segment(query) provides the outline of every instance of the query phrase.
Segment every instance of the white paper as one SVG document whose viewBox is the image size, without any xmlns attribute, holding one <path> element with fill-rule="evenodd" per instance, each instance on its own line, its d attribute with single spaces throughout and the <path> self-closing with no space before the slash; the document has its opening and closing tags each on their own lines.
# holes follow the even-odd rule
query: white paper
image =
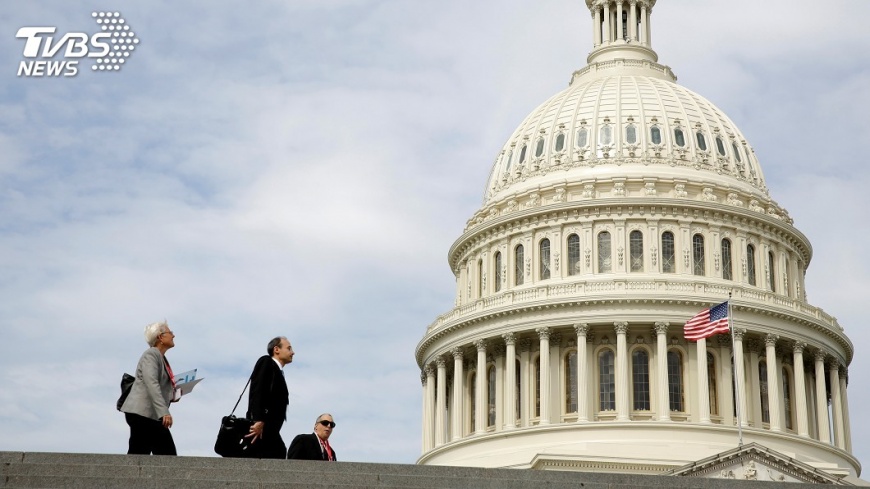
<svg viewBox="0 0 870 489">
<path fill-rule="evenodd" d="M 202 378 L 198 379 L 181 383 L 176 385 L 176 387 L 173 400 L 179 400 L 183 396 L 190 393 L 197 384 L 203 380 Z"/>
</svg>

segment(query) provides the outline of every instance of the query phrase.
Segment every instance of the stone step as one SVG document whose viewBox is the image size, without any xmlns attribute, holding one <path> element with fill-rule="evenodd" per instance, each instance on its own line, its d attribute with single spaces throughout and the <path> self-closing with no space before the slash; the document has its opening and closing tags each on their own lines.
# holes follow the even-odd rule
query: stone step
<svg viewBox="0 0 870 489">
<path fill-rule="evenodd" d="M 713 489 L 797 489 L 797 484 L 750 481 L 721 480 L 651 475 L 618 474 L 560 471 L 545 471 L 349 462 L 329 463 L 309 461 L 226 459 L 211 457 L 181 457 L 84 454 L 0 452 L 0 488 L 70 488 L 99 487 L 127 489 L 176 487 L 183 488 L 255 488 L 350 489 L 467 489 L 609 489 L 660 488 Z"/>
</svg>

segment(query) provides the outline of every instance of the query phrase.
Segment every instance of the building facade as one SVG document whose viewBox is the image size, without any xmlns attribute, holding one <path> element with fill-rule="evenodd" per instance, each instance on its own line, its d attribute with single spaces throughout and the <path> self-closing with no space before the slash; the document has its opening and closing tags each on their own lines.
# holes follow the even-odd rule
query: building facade
<svg viewBox="0 0 870 489">
<path fill-rule="evenodd" d="M 656 0 L 587 0 L 593 26 L 593 47 L 585 67 L 574 73 L 569 86 L 540 105 L 519 125 L 498 154 L 485 187 L 483 203 L 449 251 L 449 264 L 456 278 L 456 305 L 429 325 L 416 350 L 423 388 L 422 464 L 660 473 L 736 448 L 739 436 L 836 477 L 859 475 L 861 466 L 851 453 L 847 384 L 853 346 L 836 319 L 806 301 L 804 277 L 812 255 L 811 244 L 769 194 L 760 164 L 742 132 L 716 105 L 678 84 L 670 67 L 660 64 L 651 44 L 651 13 Z M 692 342 L 683 339 L 682 325 L 697 312 L 731 298 L 734 333 Z"/>
</svg>

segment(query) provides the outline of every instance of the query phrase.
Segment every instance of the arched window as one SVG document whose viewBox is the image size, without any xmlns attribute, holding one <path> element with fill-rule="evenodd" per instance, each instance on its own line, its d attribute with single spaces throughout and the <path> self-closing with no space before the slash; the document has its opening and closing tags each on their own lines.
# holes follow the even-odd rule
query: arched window
<svg viewBox="0 0 870 489">
<path fill-rule="evenodd" d="M 539 157 L 543 154 L 544 146 L 545 142 L 543 138 L 539 138 L 537 142 L 535 153 L 535 157 Z"/>
<path fill-rule="evenodd" d="M 704 135 L 702 132 L 698 131 L 697 133 L 696 131 L 696 141 L 697 139 L 698 148 L 702 151 L 706 151 L 707 149 L 706 140 Z"/>
<path fill-rule="evenodd" d="M 565 370 L 564 374 L 565 384 L 565 413 L 575 413 L 578 411 L 577 372 L 577 351 L 570 351 L 565 358 Z"/>
<path fill-rule="evenodd" d="M 660 128 L 656 126 L 652 126 L 650 130 L 650 136 L 652 143 L 657 145 L 662 143 L 661 134 Z"/>
<path fill-rule="evenodd" d="M 612 268 L 611 245 L 611 237 L 609 232 L 605 231 L 598 234 L 598 272 L 601 273 L 610 272 Z"/>
<path fill-rule="evenodd" d="M 669 350 L 667 354 L 668 387 L 669 399 L 669 407 L 671 411 L 680 412 L 684 412 L 683 379 L 683 372 L 682 355 L 680 351 L 676 350 Z"/>
<path fill-rule="evenodd" d="M 755 249 L 753 245 L 749 244 L 747 246 L 747 254 L 746 258 L 748 279 L 749 284 L 753 286 L 757 284 L 756 276 L 755 255 Z"/>
<path fill-rule="evenodd" d="M 723 278 L 726 280 L 733 280 L 732 269 L 731 243 L 729 239 L 723 239 L 721 243 L 722 253 L 722 268 Z"/>
<path fill-rule="evenodd" d="M 535 403 L 534 416 L 539 419 L 541 415 L 541 381 L 540 366 L 541 368 L 540 355 L 535 360 L 534 365 L 535 387 Z"/>
<path fill-rule="evenodd" d="M 614 355 L 612 350 L 607 349 L 601 351 L 598 356 L 599 374 L 599 411 L 610 411 L 615 410 L 615 378 Z"/>
<path fill-rule="evenodd" d="M 738 163 L 743 161 L 742 160 L 741 155 L 738 147 L 736 143 L 732 143 L 732 148 L 736 159 Z"/>
<path fill-rule="evenodd" d="M 759 381 L 761 402 L 762 418 L 762 423 L 769 423 L 770 421 L 768 389 L 767 372 L 767 365 L 765 360 L 761 360 L 759 363 Z"/>
<path fill-rule="evenodd" d="M 515 401 L 514 399 L 516 411 L 515 412 L 517 421 L 521 419 L 521 408 L 522 410 L 521 401 L 521 363 L 519 360 L 515 360 Z"/>
<path fill-rule="evenodd" d="M 772 292 L 776 292 L 775 277 L 776 277 L 775 272 L 775 263 L 774 254 L 771 250 L 768 254 L 769 270 L 769 287 Z"/>
<path fill-rule="evenodd" d="M 501 290 L 502 276 L 502 257 L 500 251 L 495 253 L 494 261 L 495 273 L 494 288 L 495 292 L 499 292 Z"/>
<path fill-rule="evenodd" d="M 635 125 L 628 125 L 626 128 L 626 144 L 635 144 L 637 141 L 637 131 Z"/>
<path fill-rule="evenodd" d="M 555 142 L 555 150 L 556 152 L 560 152 L 564 149 L 565 143 L 565 134 L 561 133 L 557 135 Z"/>
<path fill-rule="evenodd" d="M 684 147 L 685 145 L 685 137 L 683 132 L 681 128 L 675 128 L 674 130 L 675 144 L 680 147 Z"/>
<path fill-rule="evenodd" d="M 524 250 L 523 245 L 518 245 L 515 249 L 515 285 L 522 285 L 524 282 Z"/>
<path fill-rule="evenodd" d="M 630 272 L 641 272 L 644 270 L 643 255 L 643 234 L 639 231 L 635 230 L 630 233 Z"/>
<path fill-rule="evenodd" d="M 790 430 L 793 429 L 793 412 L 794 412 L 792 403 L 790 375 L 789 371 L 784 367 L 782 368 L 783 390 L 783 399 L 785 414 L 785 427 Z"/>
<path fill-rule="evenodd" d="M 717 150 L 720 156 L 724 156 L 726 155 L 726 151 L 722 140 L 718 135 L 715 140 L 716 144 Z"/>
<path fill-rule="evenodd" d="M 661 251 L 662 255 L 662 271 L 665 273 L 675 273 L 675 247 L 674 234 L 669 231 L 665 231 L 662 235 Z"/>
<path fill-rule="evenodd" d="M 522 165 L 525 161 L 526 154 L 527 150 L 527 146 L 524 144 L 521 149 L 519 160 L 518 164 Z"/>
<path fill-rule="evenodd" d="M 487 369 L 487 427 L 495 426 L 496 420 L 496 370 L 494 366 L 489 366 Z"/>
<path fill-rule="evenodd" d="M 540 243 L 540 280 L 550 279 L 550 243 L 549 239 L 544 238 Z"/>
<path fill-rule="evenodd" d="M 513 150 L 511 150 L 508 154 L 507 161 L 505 169 L 506 172 L 510 170 L 512 162 L 513 152 Z"/>
<path fill-rule="evenodd" d="M 612 144 L 612 130 L 611 126 L 607 125 L 603 125 L 600 129 L 600 144 L 604 145 L 608 145 Z"/>
<path fill-rule="evenodd" d="M 719 415 L 718 392 L 718 388 L 716 370 L 716 361 L 714 355 L 707 351 L 707 374 L 708 388 L 710 412 L 711 415 Z"/>
<path fill-rule="evenodd" d="M 470 411 L 470 432 L 473 433 L 476 429 L 476 418 L 475 414 L 476 410 L 476 372 L 473 372 L 469 375 L 468 380 L 469 403 Z"/>
<path fill-rule="evenodd" d="M 579 148 L 585 148 L 588 143 L 588 132 L 586 128 L 580 128 L 577 132 L 576 146 Z"/>
<path fill-rule="evenodd" d="M 632 353 L 632 381 L 633 409 L 637 411 L 646 411 L 650 410 L 650 394 L 649 371 L 649 356 L 646 350 L 639 348 Z"/>
<path fill-rule="evenodd" d="M 575 275 L 580 273 L 580 249 L 579 236 L 576 234 L 569 235 L 567 240 L 568 256 L 568 275 Z"/>
<path fill-rule="evenodd" d="M 693 237 L 693 274 L 702 276 L 705 275 L 705 258 L 704 239 L 701 234 L 695 234 Z"/>
</svg>

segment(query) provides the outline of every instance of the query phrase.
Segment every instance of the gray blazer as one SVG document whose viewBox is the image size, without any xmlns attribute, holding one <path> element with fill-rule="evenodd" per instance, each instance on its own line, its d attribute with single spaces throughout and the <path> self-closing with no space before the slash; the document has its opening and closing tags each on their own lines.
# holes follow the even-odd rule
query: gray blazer
<svg viewBox="0 0 870 489">
<path fill-rule="evenodd" d="M 143 353 L 138 363 L 134 382 L 127 398 L 121 408 L 121 412 L 137 414 L 144 417 L 158 420 L 170 413 L 168 408 L 173 396 L 172 382 L 168 374 L 163 356 L 157 348 L 151 347 Z"/>
</svg>

